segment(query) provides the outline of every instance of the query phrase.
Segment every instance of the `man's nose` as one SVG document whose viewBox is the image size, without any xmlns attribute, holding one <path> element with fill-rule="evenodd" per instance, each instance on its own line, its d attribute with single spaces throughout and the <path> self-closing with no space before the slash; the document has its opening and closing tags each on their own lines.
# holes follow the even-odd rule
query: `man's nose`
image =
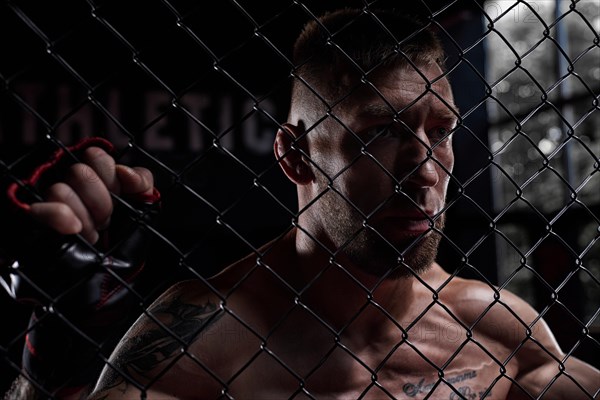
<svg viewBox="0 0 600 400">
<path fill-rule="evenodd" d="M 400 182 L 401 186 L 414 189 L 419 189 L 433 187 L 438 183 L 440 178 L 437 165 L 427 135 L 421 130 L 413 132 L 409 132 L 398 155 L 397 163 L 399 164 L 397 177 Z"/>
</svg>

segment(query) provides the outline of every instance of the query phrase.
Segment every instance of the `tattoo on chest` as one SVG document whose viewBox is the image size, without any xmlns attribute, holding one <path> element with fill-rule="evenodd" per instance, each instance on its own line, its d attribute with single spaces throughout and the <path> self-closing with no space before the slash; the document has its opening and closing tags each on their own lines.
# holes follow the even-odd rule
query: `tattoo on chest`
<svg viewBox="0 0 600 400">
<path fill-rule="evenodd" d="M 447 377 L 446 380 L 455 390 L 450 393 L 449 400 L 454 400 L 465 399 L 469 400 L 486 398 L 491 395 L 491 392 L 481 391 L 474 389 L 472 383 L 470 386 L 468 380 L 469 381 L 477 377 L 477 371 L 467 371 L 467 372 L 457 375 Z M 422 395 L 429 394 L 439 385 L 437 380 L 429 382 L 427 382 L 423 379 L 413 382 L 409 382 L 403 385 L 403 392 L 410 398 Z"/>
<path fill-rule="evenodd" d="M 455 388 L 457 392 L 452 392 L 449 397 L 449 400 L 461 400 L 465 399 L 469 400 L 482 399 L 488 398 L 491 394 L 491 391 L 485 391 L 487 390 L 479 391 L 475 389 L 470 386 L 460 386 Z"/>
<path fill-rule="evenodd" d="M 199 306 L 182 302 L 179 297 L 166 304 L 161 304 L 150 310 L 152 314 L 160 318 L 164 323 L 165 328 L 152 324 L 155 328 L 134 336 L 124 338 L 119 349 L 119 354 L 112 363 L 113 369 L 109 366 L 101 382 L 102 386 L 101 391 L 110 389 L 130 380 L 139 381 L 139 377 L 150 379 L 150 372 L 158 365 L 163 363 L 167 366 L 169 360 L 182 353 L 180 349 L 184 349 L 191 344 L 205 331 L 224 315 L 223 311 L 215 304 L 209 302 L 203 306 Z M 128 377 L 133 373 L 133 377 Z"/>
</svg>

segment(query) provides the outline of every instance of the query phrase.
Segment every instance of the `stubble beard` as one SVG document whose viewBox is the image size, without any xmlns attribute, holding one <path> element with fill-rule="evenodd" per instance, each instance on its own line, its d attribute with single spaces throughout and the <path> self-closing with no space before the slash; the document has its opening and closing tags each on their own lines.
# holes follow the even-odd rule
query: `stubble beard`
<svg viewBox="0 0 600 400">
<path fill-rule="evenodd" d="M 330 227 L 329 235 L 335 248 L 336 254 L 340 253 L 346 256 L 352 264 L 367 274 L 378 278 L 389 279 L 399 279 L 423 273 L 432 266 L 436 258 L 441 239 L 441 235 L 445 222 L 445 214 L 439 215 L 434 222 L 434 228 L 423 234 L 408 238 L 399 242 L 393 242 L 374 226 L 369 225 L 369 221 L 363 226 L 364 219 L 358 211 L 337 195 L 333 193 L 327 193 L 321 200 L 326 211 L 320 215 L 324 225 Z"/>
</svg>

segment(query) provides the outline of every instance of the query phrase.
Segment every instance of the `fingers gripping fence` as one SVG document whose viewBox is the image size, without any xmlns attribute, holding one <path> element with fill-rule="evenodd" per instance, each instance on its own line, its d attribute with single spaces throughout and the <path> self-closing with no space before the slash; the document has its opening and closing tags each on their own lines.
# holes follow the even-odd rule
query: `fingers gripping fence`
<svg viewBox="0 0 600 400">
<path fill-rule="evenodd" d="M 377 11 L 409 7 L 380 0 L 325 5 L 310 1 L 229 1 L 194 3 L 162 0 L 129 3 L 89 0 L 67 10 L 51 5 L 4 0 L 1 5 L 0 169 L 4 194 L 12 185 L 27 204 L 57 199 L 47 187 L 61 181 L 77 189 L 72 167 L 77 162 L 93 164 L 81 143 L 94 136 L 108 140 L 114 148 L 103 147 L 118 163 L 150 169 L 160 196 L 160 212 L 155 216 L 156 195 L 140 198 L 123 186 L 110 186 L 115 212 L 108 227 L 98 222 L 101 240 L 50 233 L 14 207 L 3 195 L 0 264 L 6 314 L 1 341 L 3 389 L 11 399 L 30 390 L 45 398 L 90 391 L 104 367 L 95 395 L 114 393 L 125 398 L 335 398 L 398 399 L 595 398 L 599 394 L 600 326 L 600 136 L 600 6 L 592 1 L 421 1 L 402 13 L 419 16 L 424 23 L 402 37 Z M 321 25 L 332 57 L 322 64 L 339 66 L 324 83 L 310 58 L 291 54 L 294 42 L 305 23 L 339 7 L 356 7 L 360 12 L 336 28 Z M 353 53 L 353 26 L 367 27 L 395 49 L 368 66 Z M 424 62 L 403 46 L 426 29 L 434 30 L 444 46 L 443 70 Z M 94 265 L 69 269 L 74 263 L 35 256 L 71 239 Z M 65 154 L 39 182 L 27 179 L 59 149 Z M 137 242 L 139 231 L 150 252 L 137 264 Z M 106 179 L 112 169 L 105 167 L 83 182 Z M 35 352 L 47 352 L 48 368 Z"/>
</svg>

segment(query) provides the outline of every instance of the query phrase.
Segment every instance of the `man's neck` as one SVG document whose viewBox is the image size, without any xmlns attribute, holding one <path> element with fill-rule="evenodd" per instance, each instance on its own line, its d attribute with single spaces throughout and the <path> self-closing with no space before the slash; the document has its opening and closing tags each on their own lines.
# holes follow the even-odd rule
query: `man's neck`
<svg viewBox="0 0 600 400">
<path fill-rule="evenodd" d="M 290 279 L 300 295 L 300 301 L 332 329 L 348 337 L 358 336 L 363 340 L 382 336 L 394 326 L 396 320 L 401 320 L 411 310 L 415 295 L 415 278 L 383 279 L 367 274 L 351 262 L 347 257 L 340 255 L 334 257 L 321 246 L 300 231 L 289 233 L 294 242 L 296 255 Z"/>
</svg>

